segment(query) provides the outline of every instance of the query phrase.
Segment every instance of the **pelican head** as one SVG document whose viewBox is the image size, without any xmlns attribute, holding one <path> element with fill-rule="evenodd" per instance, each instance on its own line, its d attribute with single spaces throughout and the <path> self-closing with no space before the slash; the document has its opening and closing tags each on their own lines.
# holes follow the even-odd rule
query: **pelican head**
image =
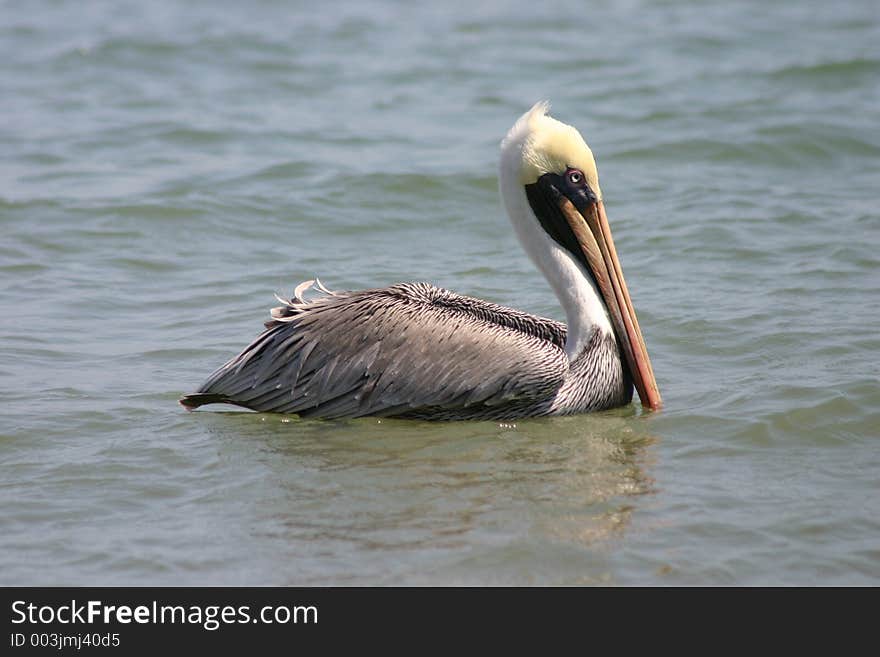
<svg viewBox="0 0 880 657">
<path fill-rule="evenodd" d="M 614 331 L 643 407 L 660 408 L 661 401 L 645 344 L 624 279 L 606 215 L 593 154 L 578 131 L 548 115 L 549 103 L 540 102 L 523 115 L 510 130 L 501 146 L 500 181 L 501 193 L 514 227 L 526 251 L 549 280 L 569 316 L 569 335 L 565 350 L 573 360 L 593 330 Z"/>
</svg>

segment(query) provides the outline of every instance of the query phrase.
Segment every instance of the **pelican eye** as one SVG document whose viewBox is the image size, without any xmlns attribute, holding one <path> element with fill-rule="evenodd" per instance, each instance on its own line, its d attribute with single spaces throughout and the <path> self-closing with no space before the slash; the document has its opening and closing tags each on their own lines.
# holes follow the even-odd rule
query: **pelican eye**
<svg viewBox="0 0 880 657">
<path fill-rule="evenodd" d="M 575 185 L 580 185 L 584 180 L 584 176 L 582 172 L 578 170 L 572 169 L 567 172 L 567 179 L 570 184 Z"/>
</svg>

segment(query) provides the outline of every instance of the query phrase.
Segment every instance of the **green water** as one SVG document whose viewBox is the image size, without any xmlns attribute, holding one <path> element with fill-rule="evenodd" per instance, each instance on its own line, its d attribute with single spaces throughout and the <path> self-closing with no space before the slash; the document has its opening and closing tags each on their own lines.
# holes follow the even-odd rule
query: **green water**
<svg viewBox="0 0 880 657">
<path fill-rule="evenodd" d="M 335 3 L 331 12 L 283 2 L 193 4 L 160 2 L 0 2 L 0 584 L 540 584 L 880 584 L 880 211 L 880 11 L 876 2 L 731 2 L 455 3 L 415 9 L 401 3 Z M 653 415 L 633 407 L 584 417 L 498 423 L 318 422 L 267 414 L 183 411 L 175 402 L 257 334 L 278 293 L 317 275 L 332 289 L 354 289 L 416 279 L 559 319 L 555 298 L 522 252 L 499 204 L 496 187 L 497 145 L 517 116 L 542 97 L 551 99 L 555 116 L 580 128 L 596 155 L 608 214 L 666 407 Z"/>
</svg>

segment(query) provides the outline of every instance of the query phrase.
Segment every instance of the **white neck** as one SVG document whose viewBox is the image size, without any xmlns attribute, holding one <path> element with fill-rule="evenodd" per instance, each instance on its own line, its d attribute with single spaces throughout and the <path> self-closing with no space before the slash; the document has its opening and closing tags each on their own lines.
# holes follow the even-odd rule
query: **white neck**
<svg viewBox="0 0 880 657">
<path fill-rule="evenodd" d="M 579 262 L 544 231 L 529 205 L 523 185 L 518 180 L 519 163 L 513 158 L 502 158 L 500 172 L 500 191 L 508 214 L 523 248 L 548 281 L 566 314 L 567 320 L 567 337 L 565 349 L 569 361 L 574 361 L 588 344 L 596 329 L 613 336 L 613 331 L 607 311 L 590 276 Z"/>
</svg>

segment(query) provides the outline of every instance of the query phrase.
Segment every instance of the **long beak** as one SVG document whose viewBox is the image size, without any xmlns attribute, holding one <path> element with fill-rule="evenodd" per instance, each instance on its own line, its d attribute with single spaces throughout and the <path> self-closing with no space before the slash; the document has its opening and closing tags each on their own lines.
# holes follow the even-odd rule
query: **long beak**
<svg viewBox="0 0 880 657">
<path fill-rule="evenodd" d="M 598 284 L 626 359 L 642 404 L 645 408 L 656 409 L 662 407 L 662 402 L 643 338 L 623 275 L 602 201 L 591 203 L 584 215 L 563 195 L 559 200 L 561 211 L 578 241 Z"/>
</svg>

